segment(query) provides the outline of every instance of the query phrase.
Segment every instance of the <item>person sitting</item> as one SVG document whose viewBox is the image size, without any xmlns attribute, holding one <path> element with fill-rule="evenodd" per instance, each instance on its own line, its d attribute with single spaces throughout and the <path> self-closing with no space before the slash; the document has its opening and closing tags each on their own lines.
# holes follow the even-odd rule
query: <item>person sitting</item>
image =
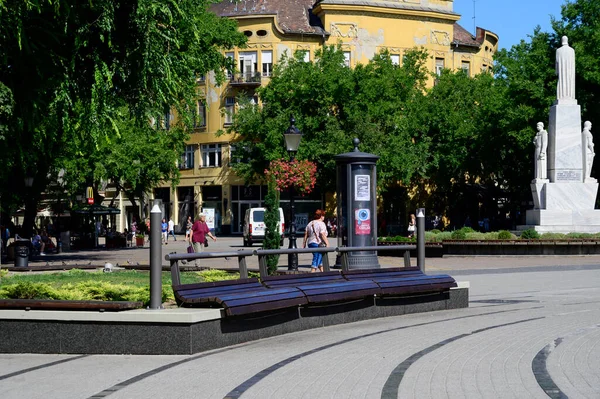
<svg viewBox="0 0 600 399">
<path fill-rule="evenodd" d="M 32 238 L 32 245 L 35 251 L 40 253 L 41 256 L 43 254 L 42 239 L 40 235 L 35 231 Z"/>
<path fill-rule="evenodd" d="M 45 250 L 46 248 L 49 244 L 50 239 L 45 229 L 43 229 L 41 233 L 40 239 L 41 239 L 40 251 L 40 255 L 44 256 L 46 255 Z"/>
</svg>

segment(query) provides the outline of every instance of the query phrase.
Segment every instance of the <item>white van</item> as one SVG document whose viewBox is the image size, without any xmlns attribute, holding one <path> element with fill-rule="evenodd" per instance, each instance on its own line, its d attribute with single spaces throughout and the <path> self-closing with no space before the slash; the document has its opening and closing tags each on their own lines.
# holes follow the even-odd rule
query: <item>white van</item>
<svg viewBox="0 0 600 399">
<path fill-rule="evenodd" d="M 252 246 L 254 242 L 260 242 L 264 241 L 266 226 L 264 222 L 264 219 L 266 208 L 251 208 L 246 210 L 244 219 L 243 232 L 243 246 Z M 283 246 L 283 234 L 285 226 L 284 223 L 284 216 L 282 208 L 279 208 L 279 220 L 278 227 L 281 238 L 281 246 Z"/>
</svg>

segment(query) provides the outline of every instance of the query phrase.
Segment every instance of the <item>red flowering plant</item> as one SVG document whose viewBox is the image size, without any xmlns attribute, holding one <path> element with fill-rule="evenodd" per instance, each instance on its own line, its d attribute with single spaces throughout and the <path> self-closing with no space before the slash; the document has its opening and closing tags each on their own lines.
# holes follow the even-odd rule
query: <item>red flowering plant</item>
<svg viewBox="0 0 600 399">
<path fill-rule="evenodd" d="M 316 175 L 317 167 L 315 163 L 307 160 L 298 160 L 288 161 L 284 159 L 270 161 L 269 169 L 265 169 L 265 175 L 274 180 L 278 191 L 282 191 L 293 186 L 300 195 L 309 194 L 313 190 L 316 183 Z"/>
</svg>

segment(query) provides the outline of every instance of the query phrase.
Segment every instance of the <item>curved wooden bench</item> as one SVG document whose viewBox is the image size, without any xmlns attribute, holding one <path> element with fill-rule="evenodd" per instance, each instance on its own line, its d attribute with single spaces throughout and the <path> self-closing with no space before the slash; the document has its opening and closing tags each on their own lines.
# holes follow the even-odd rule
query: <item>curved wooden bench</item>
<svg viewBox="0 0 600 399">
<path fill-rule="evenodd" d="M 284 287 L 273 289 L 266 288 L 255 278 L 228 280 L 214 282 L 179 285 L 173 286 L 174 294 L 178 305 L 186 307 L 211 307 L 218 306 L 223 308 L 228 316 L 233 316 L 282 309 L 306 304 L 307 300 L 303 292 L 293 287 Z"/>
<path fill-rule="evenodd" d="M 351 281 L 347 280 L 338 272 L 328 272 L 301 274 L 294 274 L 275 276 L 270 276 L 263 279 L 263 284 L 270 289 L 281 287 L 294 287 L 303 292 L 306 296 L 308 304 L 320 304 L 328 302 L 335 302 L 352 301 L 376 295 L 380 293 L 380 289 L 378 285 L 372 281 L 367 279 L 358 279 Z"/>
<path fill-rule="evenodd" d="M 457 287 L 456 281 L 450 275 L 426 275 L 418 267 L 411 267 L 407 268 L 368 269 L 360 270 L 352 270 L 343 272 L 343 276 L 350 281 L 368 279 L 377 284 L 381 288 L 380 296 L 392 296 L 421 293 L 431 293 L 447 291 L 453 287 Z"/>
</svg>

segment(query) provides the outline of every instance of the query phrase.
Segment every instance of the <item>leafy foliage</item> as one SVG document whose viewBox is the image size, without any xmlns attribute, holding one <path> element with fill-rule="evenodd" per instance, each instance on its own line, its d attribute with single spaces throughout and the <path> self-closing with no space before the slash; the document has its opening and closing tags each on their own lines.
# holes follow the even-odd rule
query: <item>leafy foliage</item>
<svg viewBox="0 0 600 399">
<path fill-rule="evenodd" d="M 269 169 L 265 170 L 265 176 L 275 182 L 275 189 L 281 192 L 293 186 L 295 191 L 301 195 L 308 194 L 313 190 L 316 182 L 316 174 L 317 168 L 315 163 L 305 160 L 296 160 L 288 161 L 284 159 L 270 161 Z"/>
<path fill-rule="evenodd" d="M 522 232 L 520 238 L 523 239 L 539 239 L 540 237 L 539 233 L 536 230 L 532 229 L 527 229 Z"/>
<path fill-rule="evenodd" d="M 509 240 L 513 238 L 512 234 L 508 231 L 505 230 L 498 232 L 498 239 L 501 240 Z"/>
<path fill-rule="evenodd" d="M 190 126 L 196 95 L 195 76 L 214 70 L 222 80 L 224 67 L 232 65 L 220 49 L 243 45 L 246 39 L 237 29 L 234 20 L 219 18 L 206 10 L 211 0 L 188 0 L 176 2 L 157 0 L 144 0 L 133 2 L 118 2 L 103 0 L 82 3 L 71 0 L 39 0 L 35 1 L 5 0 L 0 6 L 0 82 L 11 91 L 14 103 L 13 112 L 8 127 L 12 142 L 0 141 L 2 164 L 16 166 L 2 170 L 3 193 L 10 186 L 14 204 L 24 197 L 27 203 L 26 232 L 32 226 L 37 201 L 51 179 L 55 178 L 61 166 L 55 163 L 69 154 L 86 157 L 101 146 L 101 140 L 111 141 L 120 134 L 118 123 L 129 118 L 139 128 L 146 126 L 151 118 L 159 119 L 173 106 L 184 124 Z M 25 193 L 23 176 L 34 176 L 34 187 Z M 88 169 L 88 185 L 94 181 L 96 171 Z"/>
<path fill-rule="evenodd" d="M 279 201 L 279 197 L 274 180 L 270 178 L 268 185 L 268 189 L 265 198 L 265 214 L 264 219 L 266 228 L 263 246 L 266 249 L 279 249 L 281 238 L 278 227 L 280 222 Z M 279 260 L 279 255 L 270 255 L 266 257 L 268 273 L 273 274 L 277 271 L 277 267 Z"/>
</svg>

